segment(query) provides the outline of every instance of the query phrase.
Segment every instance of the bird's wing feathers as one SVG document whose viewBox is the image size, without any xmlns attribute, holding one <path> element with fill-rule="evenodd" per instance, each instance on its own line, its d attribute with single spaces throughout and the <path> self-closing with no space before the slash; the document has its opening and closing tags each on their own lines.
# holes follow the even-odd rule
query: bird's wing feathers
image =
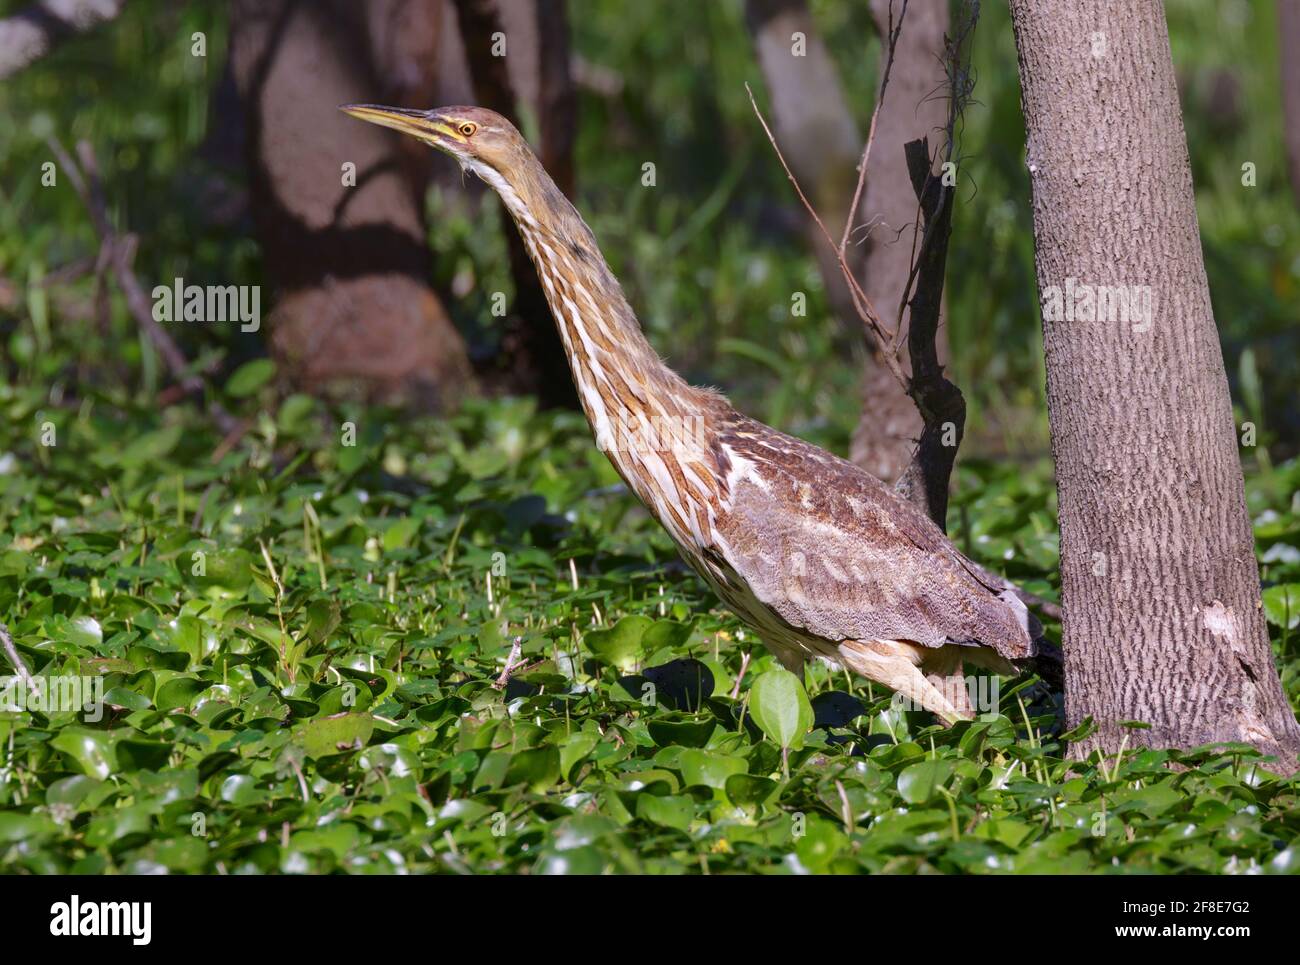
<svg viewBox="0 0 1300 965">
<path fill-rule="evenodd" d="M 864 471 L 809 444 L 737 415 L 717 439 L 717 454 L 726 479 L 723 510 L 715 526 L 719 552 L 759 599 L 793 627 L 828 640 L 905 639 L 934 648 L 949 643 L 988 645 L 1008 660 L 1032 656 L 1035 650 L 1030 616 L 1011 585 L 966 559 L 924 514 Z"/>
</svg>

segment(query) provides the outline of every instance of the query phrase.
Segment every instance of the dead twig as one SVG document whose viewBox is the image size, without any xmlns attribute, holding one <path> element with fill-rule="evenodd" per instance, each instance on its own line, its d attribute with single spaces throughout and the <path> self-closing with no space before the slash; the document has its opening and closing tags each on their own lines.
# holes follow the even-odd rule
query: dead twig
<svg viewBox="0 0 1300 965">
<path fill-rule="evenodd" d="M 882 344 L 888 344 L 889 339 L 877 313 L 860 285 L 846 259 L 835 243 L 824 223 L 805 195 L 800 184 L 790 168 L 767 122 L 757 104 L 751 89 L 747 82 L 745 87 L 753 109 L 788 178 L 801 202 L 818 227 L 827 243 L 838 256 L 837 260 L 853 301 L 855 310 L 861 319 L 875 334 Z M 907 379 L 896 358 L 886 358 L 886 364 L 897 379 L 906 389 Z"/>
<path fill-rule="evenodd" d="M 770 128 L 758 107 L 749 84 L 745 85 L 753 109 L 786 174 L 804 207 L 812 218 L 835 255 L 856 312 L 875 337 L 875 344 L 881 348 L 880 355 L 887 368 L 905 391 L 909 391 L 909 379 L 898 360 L 897 351 L 902 329 L 901 314 L 893 331 L 887 330 L 855 275 L 847 256 L 848 242 L 855 228 L 857 211 L 860 205 L 880 110 L 886 93 L 907 6 L 907 0 L 903 0 L 898 21 L 894 23 L 892 1 L 886 49 L 886 63 L 858 170 L 858 179 L 839 245 L 835 243 L 822 220 L 807 198 L 787 162 Z"/>
<path fill-rule="evenodd" d="M 794 175 L 747 85 L 750 102 L 795 192 L 834 252 L 857 312 L 880 348 L 880 358 L 917 407 L 923 419 L 923 431 L 912 460 L 895 487 L 900 494 L 922 507 L 941 529 L 946 528 L 947 491 L 957 448 L 964 428 L 965 402 L 959 389 L 945 377 L 938 359 L 936 341 L 944 281 L 954 188 L 935 176 L 926 138 L 905 145 L 909 172 L 918 203 L 918 229 L 914 235 L 912 264 L 892 330 L 885 326 L 859 283 L 847 259 L 847 248 L 854 229 L 874 140 L 878 115 L 887 90 L 908 1 L 903 0 L 896 22 L 891 1 L 885 41 L 885 67 L 859 169 L 858 183 L 840 242 L 837 246 Z M 979 3 L 972 0 L 957 31 L 945 43 L 945 60 L 950 96 L 943 154 L 946 161 L 953 158 L 957 125 L 971 88 L 970 71 L 962 64 L 963 49 L 977 22 Z M 904 333 L 905 314 L 911 375 L 905 373 L 897 357 Z"/>
<path fill-rule="evenodd" d="M 858 171 L 858 178 L 838 251 L 841 260 L 846 257 L 848 241 L 851 235 L 860 205 L 880 111 L 883 104 L 894 62 L 897 43 L 907 8 L 907 0 L 903 0 L 898 21 L 896 27 L 893 18 L 893 3 L 889 4 L 889 21 L 887 31 L 887 40 L 886 61 L 878 94 L 871 118 L 868 133 Z"/>
<path fill-rule="evenodd" d="M 516 636 L 513 641 L 512 648 L 502 672 L 492 686 L 498 690 L 504 690 L 516 666 L 522 655 L 522 636 Z"/>
<path fill-rule="evenodd" d="M 733 689 L 730 696 L 733 701 L 739 699 L 739 695 L 742 681 L 744 677 L 751 659 L 751 655 L 749 651 L 742 652 L 742 661 L 740 669 L 735 680 Z"/>
<path fill-rule="evenodd" d="M 17 649 L 7 628 L 4 624 L 0 622 L 0 645 L 3 649 L 8 659 L 23 682 L 25 686 L 31 689 L 36 687 L 35 681 Z"/>
<path fill-rule="evenodd" d="M 945 376 L 938 357 L 937 338 L 956 185 L 934 174 L 934 161 L 926 137 L 904 145 L 908 170 L 918 204 L 916 252 L 899 308 L 899 334 L 905 305 L 908 319 L 908 351 L 912 371 L 907 390 L 923 419 L 923 428 L 915 453 L 895 487 L 897 492 L 922 508 L 939 527 L 945 530 L 949 482 L 964 429 L 966 406 L 961 390 Z M 963 66 L 963 48 L 974 30 L 979 11 L 978 2 L 971 2 L 955 33 L 945 39 L 944 59 L 950 95 L 943 154 L 946 163 L 955 153 L 956 128 L 971 90 L 970 70 Z"/>
<path fill-rule="evenodd" d="M 92 148 L 87 141 L 78 142 L 77 149 L 80 165 L 69 155 L 57 138 L 50 136 L 47 144 L 87 210 L 115 279 L 126 300 L 129 310 L 156 349 L 173 378 L 184 387 L 187 393 L 206 394 L 206 383 L 191 368 L 176 342 L 153 316 L 152 303 L 132 269 L 138 239 L 130 233 L 119 235 L 108 217 L 97 161 Z M 208 403 L 208 412 L 222 433 L 232 434 L 241 424 L 218 402 L 213 400 Z"/>
</svg>

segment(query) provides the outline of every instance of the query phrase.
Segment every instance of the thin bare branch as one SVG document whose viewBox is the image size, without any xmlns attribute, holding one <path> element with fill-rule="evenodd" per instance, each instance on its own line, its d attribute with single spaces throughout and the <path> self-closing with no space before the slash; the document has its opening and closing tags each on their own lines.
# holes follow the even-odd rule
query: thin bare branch
<svg viewBox="0 0 1300 965">
<path fill-rule="evenodd" d="M 896 27 L 893 18 L 893 0 L 890 0 L 885 64 L 880 87 L 872 114 L 867 137 L 858 169 L 858 178 L 838 250 L 841 257 L 845 256 L 860 205 L 880 111 L 884 102 L 895 58 L 897 42 L 900 35 L 907 7 L 907 0 L 903 0 Z"/>
<path fill-rule="evenodd" d="M 35 688 L 36 684 L 30 672 L 18 651 L 6 626 L 0 622 L 0 646 L 26 687 Z"/>
<path fill-rule="evenodd" d="M 138 242 L 133 234 L 119 235 L 109 219 L 96 157 L 89 143 L 82 141 L 76 146 L 80 165 L 69 155 L 57 138 L 49 137 L 47 144 L 86 208 L 103 247 L 107 252 L 114 276 L 132 314 L 160 355 L 172 376 L 188 393 L 205 394 L 207 385 L 191 368 L 176 342 L 154 317 L 150 300 L 131 267 Z M 234 433 L 241 424 L 214 399 L 208 406 L 209 414 L 223 433 Z"/>
<path fill-rule="evenodd" d="M 858 281 L 842 250 L 835 243 L 821 218 L 809 201 L 785 159 L 777 141 L 756 102 L 750 86 L 746 83 L 745 87 L 754 111 L 786 174 L 801 202 L 818 227 L 827 243 L 836 254 L 838 263 L 851 295 L 855 309 L 864 323 L 870 328 L 882 344 L 889 344 L 893 336 L 883 328 L 878 315 Z M 908 381 L 895 357 L 886 357 L 885 361 L 891 372 L 906 390 Z"/>
</svg>

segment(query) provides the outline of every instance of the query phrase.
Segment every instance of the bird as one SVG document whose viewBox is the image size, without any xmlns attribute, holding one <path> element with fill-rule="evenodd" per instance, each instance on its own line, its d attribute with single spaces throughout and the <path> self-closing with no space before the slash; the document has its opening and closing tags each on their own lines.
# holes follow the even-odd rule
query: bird
<svg viewBox="0 0 1300 965">
<path fill-rule="evenodd" d="M 739 412 L 717 391 L 688 385 L 652 348 L 590 229 L 509 120 L 487 108 L 460 106 L 423 110 L 351 103 L 339 109 L 355 118 L 394 129 L 448 155 L 495 190 L 512 217 L 538 274 L 567 356 L 578 396 L 597 443 L 625 483 L 669 535 L 684 559 L 788 671 L 801 676 L 809 659 L 821 658 L 889 688 L 950 726 L 975 716 L 962 672 L 966 662 L 1010 677 L 1040 654 L 1042 630 L 1011 583 L 964 556 L 929 516 L 861 468 L 797 437 L 785 434 Z"/>
</svg>

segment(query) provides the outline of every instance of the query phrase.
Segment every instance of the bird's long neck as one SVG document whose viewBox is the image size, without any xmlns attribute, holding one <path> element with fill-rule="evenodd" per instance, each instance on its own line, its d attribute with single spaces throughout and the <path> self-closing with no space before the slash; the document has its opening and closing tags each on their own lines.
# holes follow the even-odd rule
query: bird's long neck
<svg viewBox="0 0 1300 965">
<path fill-rule="evenodd" d="M 684 400 L 689 388 L 659 357 L 647 341 L 617 279 L 607 266 L 592 233 L 574 207 L 547 178 L 546 203 L 512 210 L 526 248 L 535 265 L 562 340 L 582 404 L 598 436 L 606 428 L 601 419 L 633 417 L 646 410 L 650 415 L 667 415 L 670 405 Z M 547 213 L 542 218 L 531 213 L 540 209 Z"/>
<path fill-rule="evenodd" d="M 581 402 L 597 442 L 632 489 L 674 536 L 683 537 L 695 526 L 692 509 L 665 505 L 665 493 L 681 490 L 683 481 L 693 495 L 704 496 L 699 465 L 708 458 L 706 394 L 691 387 L 663 363 L 646 339 L 633 312 L 585 222 L 538 164 L 531 177 L 520 182 L 521 192 L 508 185 L 494 184 L 513 216 L 536 269 L 563 342 Z"/>
</svg>

